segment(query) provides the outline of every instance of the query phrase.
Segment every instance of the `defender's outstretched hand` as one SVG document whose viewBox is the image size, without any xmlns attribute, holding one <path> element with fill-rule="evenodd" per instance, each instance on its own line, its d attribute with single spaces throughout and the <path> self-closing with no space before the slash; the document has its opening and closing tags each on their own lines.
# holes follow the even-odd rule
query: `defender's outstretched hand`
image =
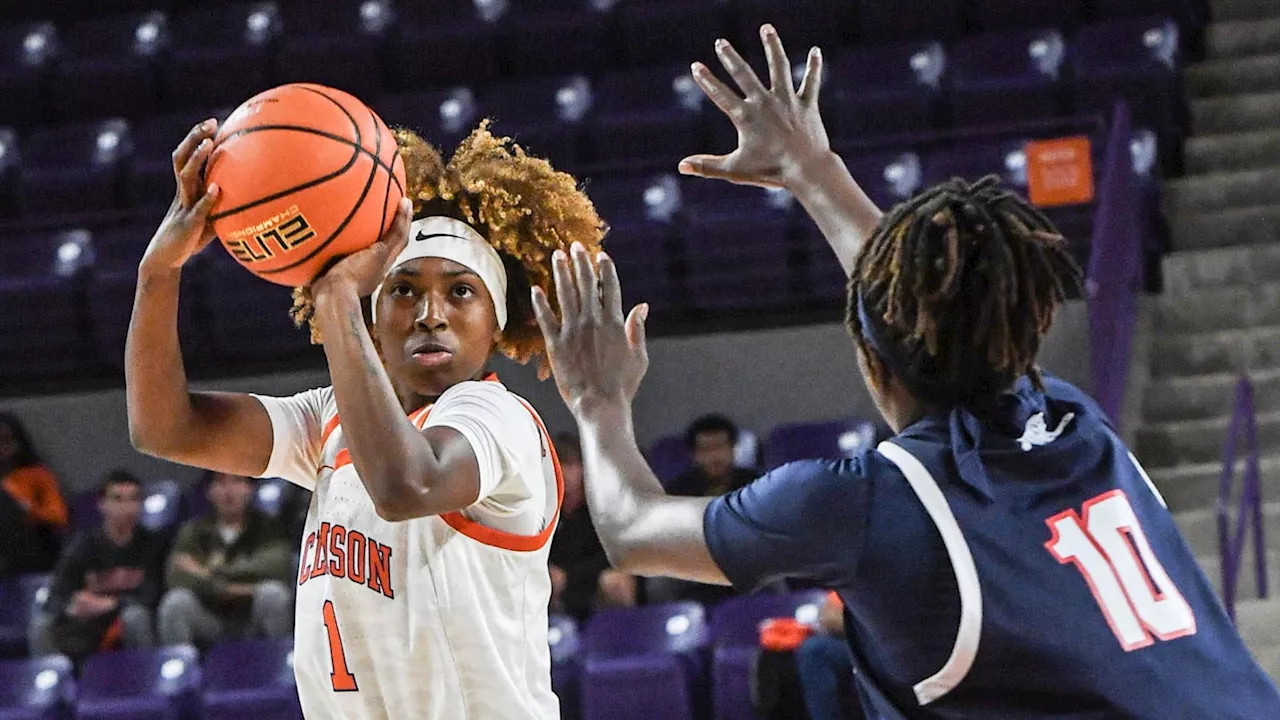
<svg viewBox="0 0 1280 720">
<path fill-rule="evenodd" d="M 647 304 L 637 305 L 624 319 L 620 284 L 615 267 L 608 255 L 601 253 L 595 266 L 582 244 L 573 244 L 571 260 L 558 250 L 553 259 L 554 280 L 560 307 L 559 320 L 542 289 L 533 287 L 532 300 L 538 323 L 545 338 L 549 362 L 562 398 L 576 417 L 597 407 L 627 404 L 633 399 L 648 366 L 644 324 L 648 311 Z"/>
<path fill-rule="evenodd" d="M 727 40 L 717 40 L 715 50 L 722 64 L 742 93 L 736 92 L 725 85 L 702 63 L 693 63 L 692 70 L 694 79 L 713 103 L 730 118 L 738 132 L 738 148 L 728 155 L 695 155 L 680 161 L 679 170 L 685 174 L 765 187 L 787 187 L 802 175 L 805 167 L 829 154 L 830 144 L 818 107 L 823 64 L 821 52 L 816 46 L 810 50 L 804 75 L 798 92 L 793 84 L 790 62 L 774 27 L 766 24 L 759 30 L 768 63 L 771 87 L 766 88 L 754 71 Z"/>
</svg>

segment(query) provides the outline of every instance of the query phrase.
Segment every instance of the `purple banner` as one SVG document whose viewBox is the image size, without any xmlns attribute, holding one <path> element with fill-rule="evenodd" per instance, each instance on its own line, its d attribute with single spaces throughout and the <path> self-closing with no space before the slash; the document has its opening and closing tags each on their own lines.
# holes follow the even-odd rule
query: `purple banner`
<svg viewBox="0 0 1280 720">
<path fill-rule="evenodd" d="M 1124 102 L 1117 102 L 1101 170 L 1101 181 L 1098 191 L 1086 285 L 1089 313 L 1092 370 L 1094 382 L 1094 396 L 1118 429 L 1121 421 L 1134 330 L 1143 275 L 1141 254 L 1143 227 L 1139 213 L 1141 204 L 1133 173 L 1130 145 L 1132 135 L 1130 113 Z"/>
</svg>

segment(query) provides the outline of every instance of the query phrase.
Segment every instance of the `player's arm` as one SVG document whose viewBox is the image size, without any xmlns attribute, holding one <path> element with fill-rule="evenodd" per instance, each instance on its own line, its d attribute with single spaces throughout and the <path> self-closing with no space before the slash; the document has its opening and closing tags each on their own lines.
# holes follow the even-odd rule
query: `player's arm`
<svg viewBox="0 0 1280 720">
<path fill-rule="evenodd" d="M 173 154 L 177 191 L 171 207 L 150 242 L 139 268 L 135 301 L 126 344 L 126 387 L 130 435 L 134 446 L 142 452 L 176 462 L 239 475 L 256 476 L 263 472 L 271 456 L 273 439 L 271 420 L 261 403 L 249 395 L 190 391 L 178 341 L 177 320 L 182 266 L 215 237 L 207 218 L 219 192 L 216 185 L 206 187 L 202 176 L 211 149 L 217 121 L 208 120 L 192 129 Z"/>
<path fill-rule="evenodd" d="M 371 294 L 392 260 L 407 241 L 412 212 L 410 201 L 403 199 L 392 225 L 382 239 L 340 261 L 312 285 L 316 321 L 321 333 L 343 431 L 351 459 L 381 518 L 398 521 L 464 509 L 477 501 L 481 487 L 479 462 L 469 441 L 455 428 L 435 426 L 420 431 L 408 420 L 366 327 L 360 299 Z"/>
<path fill-rule="evenodd" d="M 586 495 L 594 526 L 612 565 L 631 574 L 672 576 L 707 583 L 728 584 L 724 574 L 712 559 L 702 532 L 702 518 L 710 499 L 667 496 L 642 456 L 635 440 L 630 405 L 648 364 L 642 323 L 648 307 L 638 305 L 624 322 L 616 270 L 606 254 L 599 255 L 600 278 L 581 244 L 573 245 L 573 271 L 563 252 L 557 252 L 552 262 L 562 321 L 558 320 L 541 290 L 533 291 L 534 308 L 547 345 L 548 356 L 560 393 L 577 420 L 582 441 Z"/>
<path fill-rule="evenodd" d="M 775 29 L 770 24 L 760 28 L 770 72 L 771 88 L 766 88 L 754 71 L 725 39 L 716 41 L 716 54 L 742 94 L 727 87 L 702 63 L 692 64 L 693 77 L 712 102 L 731 119 L 739 133 L 739 147 L 725 156 L 695 155 L 681 161 L 679 168 L 682 173 L 743 184 L 782 188 L 792 193 L 818 225 L 846 272 L 851 272 L 859 248 L 876 227 L 882 213 L 857 184 L 840 158 L 832 151 L 818 105 L 823 66 L 821 52 L 815 47 L 809 52 L 806 69 L 798 92 L 793 85 L 790 63 Z"/>
</svg>

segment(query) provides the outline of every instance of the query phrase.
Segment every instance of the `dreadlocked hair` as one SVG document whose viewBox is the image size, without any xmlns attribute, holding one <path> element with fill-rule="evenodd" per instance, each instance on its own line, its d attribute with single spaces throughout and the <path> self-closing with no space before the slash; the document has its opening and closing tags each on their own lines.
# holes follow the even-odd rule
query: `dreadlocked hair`
<svg viewBox="0 0 1280 720">
<path fill-rule="evenodd" d="M 1039 390 L 1044 386 L 1036 363 L 1041 339 L 1051 326 L 1057 307 L 1081 286 L 1081 271 L 1068 250 L 1066 241 L 1048 218 L 1014 193 L 1000 188 L 994 175 L 970 184 L 959 178 L 944 182 L 895 207 L 882 221 L 860 251 L 848 286 L 846 326 L 869 363 L 875 380 L 883 381 L 884 362 L 867 342 L 858 309 L 860 297 L 868 317 L 882 319 L 887 337 L 908 367 L 894 369 L 895 376 L 923 402 L 936 405 L 979 405 L 1006 391 L 1018 378 L 1026 374 Z"/>
<path fill-rule="evenodd" d="M 473 226 L 497 250 L 504 263 L 508 278 L 507 299 L 508 320 L 497 349 L 520 364 L 537 359 L 541 377 L 547 375 L 544 340 L 536 322 L 530 297 L 531 286 L 541 287 L 554 309 L 559 306 L 552 277 L 551 258 L 556 249 L 568 252 L 574 242 L 583 244 L 593 258 L 599 252 L 606 227 L 574 177 L 554 169 L 548 161 L 529 155 L 510 138 L 492 135 L 485 119 L 459 146 L 446 163 L 438 150 L 411 130 L 396 128 L 394 132 L 406 170 L 406 195 L 412 200 L 415 218 L 425 213 L 452 216 Z M 297 325 L 311 321 L 314 308 L 308 287 L 295 289 L 292 314 Z M 318 329 L 310 322 L 312 342 L 320 343 Z"/>
</svg>

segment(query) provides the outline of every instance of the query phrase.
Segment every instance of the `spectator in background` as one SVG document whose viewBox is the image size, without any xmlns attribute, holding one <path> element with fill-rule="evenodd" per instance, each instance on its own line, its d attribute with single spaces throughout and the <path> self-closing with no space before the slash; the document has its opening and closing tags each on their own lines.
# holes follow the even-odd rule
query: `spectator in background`
<svg viewBox="0 0 1280 720">
<path fill-rule="evenodd" d="M 166 645 L 191 644 L 206 646 L 221 639 L 250 636 L 287 637 L 293 629 L 293 609 L 290 583 L 293 572 L 290 542 L 278 524 L 250 504 L 256 488 L 255 480 L 226 473 L 210 473 L 205 483 L 212 511 L 185 524 L 180 530 L 169 559 L 166 577 L 169 588 L 160 605 L 158 627 L 161 642 Z"/>
<path fill-rule="evenodd" d="M 719 414 L 708 414 L 694 420 L 686 430 L 686 441 L 691 453 L 693 465 L 674 479 L 668 489 L 668 494 L 700 497 L 724 495 L 748 484 L 758 476 L 754 470 L 736 466 L 734 449 L 739 437 L 739 429 L 729 418 Z M 710 585 L 663 577 L 646 579 L 646 593 L 649 601 L 664 602 L 691 600 L 711 607 L 737 594 L 730 586 Z"/>
<path fill-rule="evenodd" d="M 61 652 L 79 661 L 96 651 L 118 647 L 144 647 L 153 644 L 152 611 L 160 595 L 163 546 L 160 540 L 140 526 L 142 486 L 138 479 L 123 470 L 115 470 L 108 475 L 100 488 L 98 506 L 102 520 L 101 526 L 78 536 L 57 564 L 50 588 L 50 596 L 45 608 L 33 615 L 29 641 L 33 656 Z"/>
<path fill-rule="evenodd" d="M 0 577 L 48 571 L 56 564 L 68 522 L 68 512 L 56 478 L 50 470 L 42 464 L 32 446 L 24 426 L 12 414 L 0 413 Z"/>
<path fill-rule="evenodd" d="M 747 484 L 757 477 L 757 473 L 753 470 L 736 466 L 734 449 L 739 437 L 739 428 L 724 415 L 710 414 L 698 418 L 686 430 L 686 439 L 694 464 L 673 480 L 668 492 L 673 495 L 696 496 L 717 496 L 726 494 Z"/>
<path fill-rule="evenodd" d="M 835 592 L 830 592 L 820 610 L 818 633 L 805 640 L 796 651 L 796 664 L 806 708 L 811 718 L 830 718 L 834 720 L 855 720 L 863 717 L 853 686 L 854 671 L 851 652 L 845 636 L 843 604 Z"/>
<path fill-rule="evenodd" d="M 582 621 L 596 606 L 631 607 L 637 602 L 637 582 L 635 577 L 612 569 L 597 536 L 585 503 L 583 487 L 583 466 L 580 446 L 577 436 L 568 433 L 557 435 L 554 440 L 561 466 L 564 486 L 560 523 L 554 536 L 549 558 L 552 583 L 552 611 L 567 613 Z"/>
</svg>

